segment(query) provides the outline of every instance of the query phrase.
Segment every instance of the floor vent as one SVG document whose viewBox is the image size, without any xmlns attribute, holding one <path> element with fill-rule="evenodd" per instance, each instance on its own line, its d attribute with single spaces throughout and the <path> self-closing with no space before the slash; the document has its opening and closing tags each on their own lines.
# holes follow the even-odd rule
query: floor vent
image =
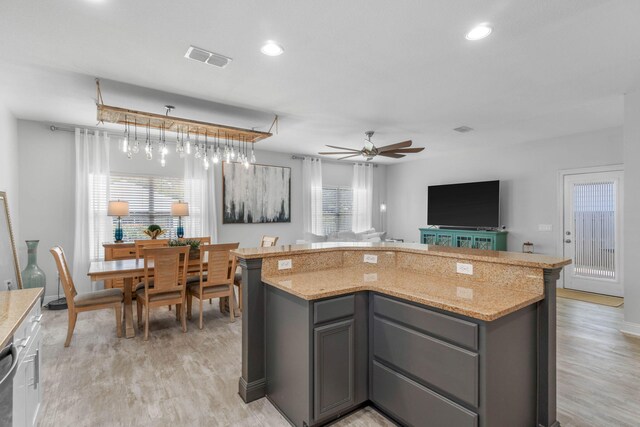
<svg viewBox="0 0 640 427">
<path fill-rule="evenodd" d="M 185 59 L 186 58 L 218 67 L 219 68 L 223 68 L 227 66 L 233 59 L 226 56 L 211 52 L 192 46 L 190 46 L 185 55 Z"/>
</svg>

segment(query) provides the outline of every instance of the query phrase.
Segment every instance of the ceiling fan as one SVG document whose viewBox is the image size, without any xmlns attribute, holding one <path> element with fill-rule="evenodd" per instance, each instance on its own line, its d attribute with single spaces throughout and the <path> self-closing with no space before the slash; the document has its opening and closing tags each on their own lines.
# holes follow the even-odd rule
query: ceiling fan
<svg viewBox="0 0 640 427">
<path fill-rule="evenodd" d="M 374 131 L 365 132 L 366 138 L 364 141 L 364 147 L 360 150 L 352 149 L 350 148 L 327 145 L 328 147 L 340 150 L 346 150 L 348 151 L 326 152 L 320 152 L 319 155 L 346 155 L 336 160 L 340 160 L 358 156 L 362 156 L 368 161 L 372 160 L 374 157 L 379 156 L 387 157 L 396 159 L 404 157 L 406 154 L 422 152 L 425 147 L 409 148 L 412 144 L 413 141 L 409 140 L 381 147 L 376 147 L 371 141 Z"/>
</svg>

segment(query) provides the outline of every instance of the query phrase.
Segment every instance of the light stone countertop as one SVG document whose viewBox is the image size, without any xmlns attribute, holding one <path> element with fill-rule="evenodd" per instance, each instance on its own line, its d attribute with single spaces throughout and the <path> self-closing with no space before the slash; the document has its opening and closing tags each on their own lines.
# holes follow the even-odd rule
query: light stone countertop
<svg viewBox="0 0 640 427">
<path fill-rule="evenodd" d="M 38 299 L 44 292 L 44 288 L 34 288 L 30 289 L 25 289 L 0 292 L 0 339 L 2 343 L 0 348 L 4 348 L 14 334 L 19 325 L 23 322 L 26 316 Z"/>
<path fill-rule="evenodd" d="M 362 291 L 372 291 L 485 321 L 492 321 L 544 299 L 542 292 L 530 292 L 494 287 L 489 283 L 483 282 L 474 283 L 467 281 L 463 283 L 454 279 L 392 267 L 386 268 L 356 266 L 312 271 L 267 277 L 263 276 L 262 281 L 286 292 L 306 300 L 314 300 Z"/>
<path fill-rule="evenodd" d="M 530 254 L 524 253 L 448 247 L 413 243 L 394 243 L 385 242 L 381 243 L 361 242 L 324 242 L 299 245 L 292 245 L 258 248 L 241 248 L 231 252 L 242 259 L 268 258 L 289 255 L 347 250 L 360 251 L 389 251 L 411 253 L 469 260 L 481 261 L 499 264 L 541 268 L 559 268 L 570 264 L 571 260 L 539 254 Z"/>
</svg>

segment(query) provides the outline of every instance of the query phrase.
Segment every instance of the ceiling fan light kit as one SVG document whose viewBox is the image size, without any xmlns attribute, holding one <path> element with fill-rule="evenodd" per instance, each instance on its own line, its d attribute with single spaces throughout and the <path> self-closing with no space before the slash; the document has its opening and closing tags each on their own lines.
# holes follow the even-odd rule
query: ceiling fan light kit
<svg viewBox="0 0 640 427">
<path fill-rule="evenodd" d="M 377 156 L 381 156 L 398 159 L 405 157 L 405 154 L 418 153 L 424 150 L 424 147 L 409 148 L 412 144 L 411 140 L 404 141 L 402 142 L 381 147 L 376 147 L 371 139 L 374 134 L 374 131 L 367 131 L 365 134 L 364 147 L 360 150 L 337 146 L 327 145 L 327 147 L 346 151 L 326 152 L 319 152 L 320 155 L 347 155 L 339 158 L 336 160 L 342 160 L 358 156 L 362 156 L 366 161 L 370 161 Z"/>
</svg>

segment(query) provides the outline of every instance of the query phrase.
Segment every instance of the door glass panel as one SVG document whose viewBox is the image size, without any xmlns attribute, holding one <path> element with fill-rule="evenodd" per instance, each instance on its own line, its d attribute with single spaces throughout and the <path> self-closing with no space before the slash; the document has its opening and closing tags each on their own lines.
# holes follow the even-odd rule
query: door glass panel
<svg viewBox="0 0 640 427">
<path fill-rule="evenodd" d="M 606 182 L 574 183 L 573 188 L 573 210 L 575 251 L 574 260 L 574 275 L 597 279 L 616 279 L 615 251 L 616 221 L 616 181 L 607 181 Z"/>
</svg>

